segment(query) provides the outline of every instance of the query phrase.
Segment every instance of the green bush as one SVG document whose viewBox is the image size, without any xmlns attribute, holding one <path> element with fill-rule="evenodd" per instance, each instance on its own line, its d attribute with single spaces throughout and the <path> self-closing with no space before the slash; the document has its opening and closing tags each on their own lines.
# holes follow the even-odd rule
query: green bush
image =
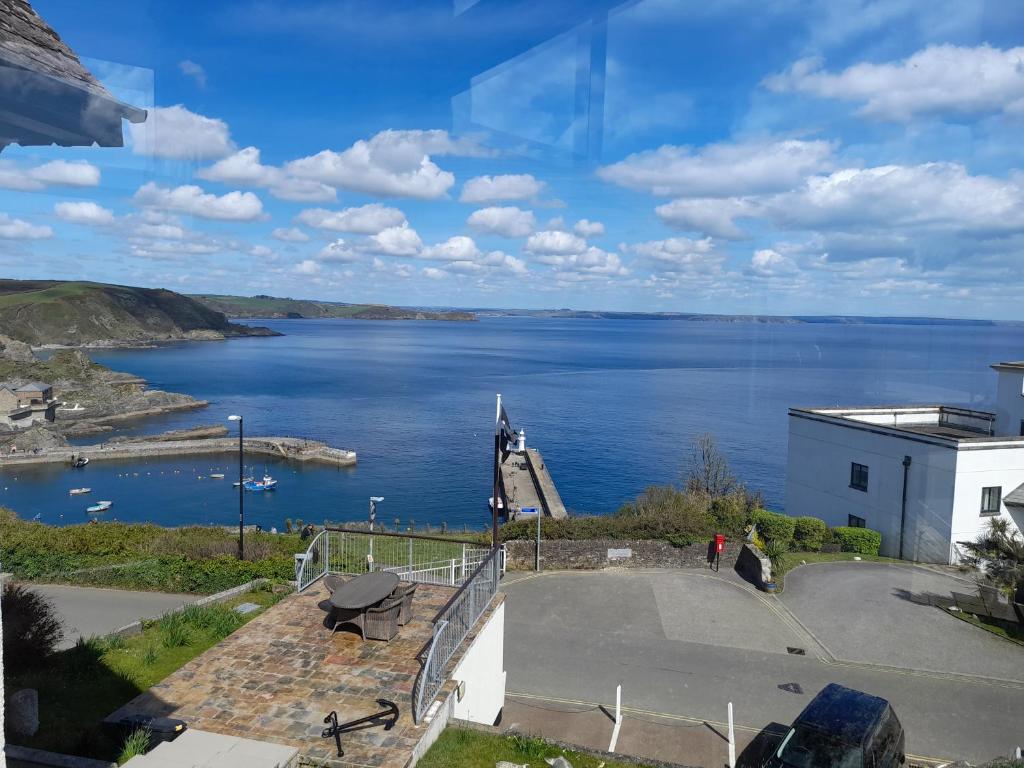
<svg viewBox="0 0 1024 768">
<path fill-rule="evenodd" d="M 755 525 L 760 536 L 767 541 L 774 541 L 788 549 L 794 539 L 795 525 L 795 519 L 789 516 L 762 509 L 756 509 L 751 514 L 751 522 Z"/>
<path fill-rule="evenodd" d="M 795 548 L 804 551 L 820 551 L 828 536 L 828 528 L 824 521 L 814 517 L 794 517 L 794 530 L 793 543 Z"/>
<path fill-rule="evenodd" d="M 833 540 L 840 545 L 840 551 L 871 555 L 878 555 L 881 543 L 881 534 L 871 529 L 856 527 L 836 527 L 831 529 Z"/>
<path fill-rule="evenodd" d="M 22 585 L 9 582 L 4 585 L 2 596 L 3 662 L 9 667 L 43 665 L 63 638 L 64 633 L 61 620 L 51 602 L 43 595 Z"/>
</svg>

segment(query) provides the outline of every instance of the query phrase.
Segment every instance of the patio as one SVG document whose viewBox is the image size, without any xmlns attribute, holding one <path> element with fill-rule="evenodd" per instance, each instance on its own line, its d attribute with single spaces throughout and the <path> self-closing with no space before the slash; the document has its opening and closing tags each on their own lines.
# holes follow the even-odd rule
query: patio
<svg viewBox="0 0 1024 768">
<path fill-rule="evenodd" d="M 293 594 L 108 717 L 112 721 L 133 713 L 181 718 L 190 728 L 295 746 L 303 756 L 324 765 L 399 768 L 406 765 L 431 723 L 414 724 L 412 714 L 412 691 L 432 636 L 434 616 L 456 591 L 451 587 L 420 584 L 413 607 L 413 617 L 390 642 L 362 641 L 356 631 L 341 629 L 333 635 L 324 622 L 326 612 L 318 605 L 329 596 L 320 580 L 301 593 Z M 326 714 L 335 709 L 340 723 L 380 711 L 377 698 L 393 700 L 399 708 L 399 719 L 389 732 L 380 724 L 341 735 L 345 756 L 337 759 L 334 739 L 321 737 Z M 447 666 L 453 670 L 504 597 L 499 594 L 490 604 Z M 441 690 L 442 700 L 451 694 L 455 685 L 449 680 Z"/>
</svg>

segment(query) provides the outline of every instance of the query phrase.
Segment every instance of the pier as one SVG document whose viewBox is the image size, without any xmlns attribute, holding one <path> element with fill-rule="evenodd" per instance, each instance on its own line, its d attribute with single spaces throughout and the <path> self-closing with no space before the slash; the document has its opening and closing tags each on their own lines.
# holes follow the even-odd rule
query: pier
<svg viewBox="0 0 1024 768">
<path fill-rule="evenodd" d="M 567 512 L 541 454 L 536 448 L 524 448 L 524 450 L 509 453 L 501 465 L 502 477 L 510 508 L 509 517 L 513 520 L 521 508 L 536 508 L 541 515 L 558 519 L 567 517 Z"/>
<path fill-rule="evenodd" d="M 162 439 L 158 436 L 152 440 L 141 439 L 137 441 L 113 441 L 92 445 L 45 448 L 40 451 L 0 455 L 0 467 L 23 466 L 53 463 L 71 464 L 73 457 L 85 457 L 91 461 L 144 459 L 152 457 L 224 454 L 236 454 L 238 450 L 238 438 L 229 437 L 183 440 Z M 291 437 L 248 437 L 242 442 L 246 455 L 263 455 L 303 462 L 318 462 L 341 467 L 354 466 L 357 462 L 356 452 L 329 446 L 323 442 Z"/>
</svg>

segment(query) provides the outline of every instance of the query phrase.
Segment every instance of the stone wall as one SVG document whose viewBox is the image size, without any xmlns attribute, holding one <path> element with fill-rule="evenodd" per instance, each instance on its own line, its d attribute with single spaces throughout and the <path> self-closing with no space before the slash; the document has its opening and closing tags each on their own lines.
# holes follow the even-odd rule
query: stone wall
<svg viewBox="0 0 1024 768">
<path fill-rule="evenodd" d="M 684 547 L 676 547 L 665 541 L 651 540 L 541 540 L 541 570 L 598 569 L 610 567 L 658 568 L 708 568 L 709 554 L 714 548 L 710 541 L 700 542 Z M 506 542 L 507 566 L 508 570 L 534 570 L 535 541 L 517 540 Z M 720 567 L 733 569 L 742 543 L 727 540 L 721 558 Z"/>
</svg>

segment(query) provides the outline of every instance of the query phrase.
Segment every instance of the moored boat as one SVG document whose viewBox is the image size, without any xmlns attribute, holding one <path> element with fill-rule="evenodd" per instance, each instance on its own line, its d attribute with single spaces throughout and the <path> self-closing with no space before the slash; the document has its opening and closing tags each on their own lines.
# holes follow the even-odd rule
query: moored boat
<svg viewBox="0 0 1024 768">
<path fill-rule="evenodd" d="M 86 494 L 91 492 L 91 487 L 81 487 L 79 488 L 74 488 L 69 490 L 69 495 L 77 495 Z"/>
<path fill-rule="evenodd" d="M 107 511 L 112 505 L 112 501 L 99 501 L 94 505 L 87 507 L 86 512 L 94 514 Z"/>
<path fill-rule="evenodd" d="M 212 473 L 208 476 L 212 479 L 222 479 L 226 476 L 222 473 Z"/>
<path fill-rule="evenodd" d="M 260 491 L 275 490 L 278 481 L 266 473 L 261 480 L 248 479 L 242 484 L 246 491 Z"/>
</svg>

